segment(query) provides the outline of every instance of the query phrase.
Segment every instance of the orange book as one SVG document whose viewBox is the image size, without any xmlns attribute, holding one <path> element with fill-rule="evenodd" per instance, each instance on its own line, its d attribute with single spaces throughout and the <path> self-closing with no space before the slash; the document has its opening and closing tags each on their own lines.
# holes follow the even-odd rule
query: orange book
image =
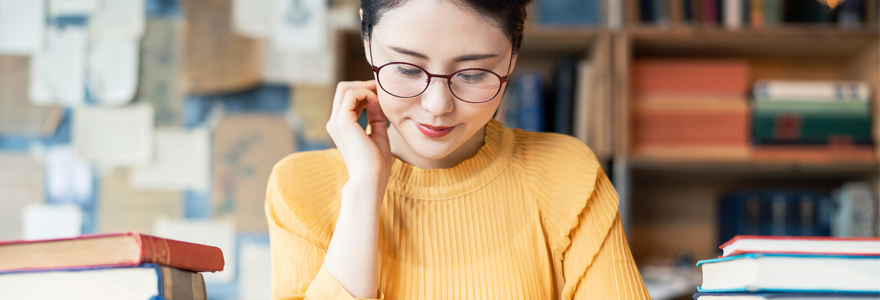
<svg viewBox="0 0 880 300">
<path fill-rule="evenodd" d="M 633 92 L 637 95 L 648 93 L 672 93 L 745 96 L 749 87 L 749 66 L 747 61 L 742 59 L 642 59 L 634 61 L 631 80 Z"/>
<path fill-rule="evenodd" d="M 175 268 L 197 272 L 213 272 L 223 270 L 224 262 L 221 250 L 216 247 L 161 238 L 132 232 L 124 233 L 85 235 L 73 238 L 45 240 L 0 242 L 0 273 L 12 271 L 52 270 L 63 269 L 126 266 L 133 266 L 145 263 L 152 263 Z"/>
</svg>

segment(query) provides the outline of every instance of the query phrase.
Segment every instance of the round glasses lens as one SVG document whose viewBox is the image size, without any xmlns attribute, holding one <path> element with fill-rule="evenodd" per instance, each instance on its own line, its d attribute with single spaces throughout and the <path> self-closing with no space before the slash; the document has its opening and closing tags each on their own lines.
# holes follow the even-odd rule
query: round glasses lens
<svg viewBox="0 0 880 300">
<path fill-rule="evenodd" d="M 452 93 L 458 98 L 467 102 L 482 102 L 490 100 L 496 96 L 501 87 L 501 79 L 496 75 L 488 70 L 480 69 L 467 69 L 455 73 L 450 80 Z"/>
<path fill-rule="evenodd" d="M 401 63 L 394 63 L 382 67 L 378 74 L 378 81 L 382 88 L 389 94 L 400 97 L 412 97 L 417 95 L 427 88 L 427 74 L 421 69 L 412 65 Z"/>
</svg>

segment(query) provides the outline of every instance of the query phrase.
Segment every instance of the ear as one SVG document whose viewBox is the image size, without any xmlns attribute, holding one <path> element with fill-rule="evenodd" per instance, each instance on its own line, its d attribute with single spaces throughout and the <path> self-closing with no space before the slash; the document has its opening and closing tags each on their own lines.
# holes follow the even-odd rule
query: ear
<svg viewBox="0 0 880 300">
<path fill-rule="evenodd" d="M 359 12 L 360 20 L 363 21 L 363 9 L 359 9 Z"/>
</svg>

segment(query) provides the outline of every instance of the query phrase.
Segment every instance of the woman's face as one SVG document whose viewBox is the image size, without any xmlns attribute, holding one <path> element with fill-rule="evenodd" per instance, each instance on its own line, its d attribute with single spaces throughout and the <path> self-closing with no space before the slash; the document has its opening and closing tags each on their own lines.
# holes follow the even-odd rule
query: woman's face
<svg viewBox="0 0 880 300">
<path fill-rule="evenodd" d="M 372 49 L 372 65 L 381 66 L 391 62 L 405 62 L 419 66 L 430 73 L 448 75 L 458 70 L 469 68 L 480 68 L 490 70 L 502 77 L 507 75 L 512 52 L 511 42 L 497 26 L 486 18 L 451 1 L 423 0 L 411 0 L 385 13 L 373 28 L 371 40 L 372 47 L 365 43 L 367 60 Z M 446 78 L 433 78 L 424 93 L 412 98 L 402 98 L 391 95 L 380 87 L 376 89 L 380 104 L 391 125 L 405 145 L 392 145 L 393 148 L 406 147 L 413 153 L 426 160 L 442 160 L 464 145 L 481 145 L 483 135 L 476 135 L 492 117 L 500 103 L 501 91 L 489 101 L 481 103 L 467 103 L 456 98 L 447 86 Z M 380 73 L 402 71 L 384 67 Z"/>
</svg>

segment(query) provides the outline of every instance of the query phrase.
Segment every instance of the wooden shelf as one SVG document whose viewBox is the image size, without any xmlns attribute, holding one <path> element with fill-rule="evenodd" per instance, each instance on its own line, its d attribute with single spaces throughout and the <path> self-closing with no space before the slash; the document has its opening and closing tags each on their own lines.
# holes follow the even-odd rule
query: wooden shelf
<svg viewBox="0 0 880 300">
<path fill-rule="evenodd" d="M 624 31 L 631 39 L 635 55 L 668 56 L 710 56 L 775 57 L 821 57 L 825 59 L 843 59 L 857 54 L 867 47 L 875 45 L 880 37 L 880 29 L 857 29 L 847 30 L 822 26 L 790 26 L 773 29 L 749 30 L 729 30 L 718 28 L 693 28 L 683 27 L 666 29 L 646 27 L 632 28 Z"/>
<path fill-rule="evenodd" d="M 543 27 L 527 26 L 524 31 L 524 40 L 520 51 L 527 54 L 537 53 L 556 52 L 583 52 L 594 45 L 598 36 L 610 34 L 608 30 L 597 28 L 571 27 Z"/>
<path fill-rule="evenodd" d="M 865 161 L 841 159 L 837 161 L 816 162 L 791 160 L 787 161 L 769 161 L 745 159 L 741 160 L 671 159 L 666 159 L 635 157 L 629 161 L 631 167 L 636 171 L 689 173 L 696 175 L 702 174 L 721 177 L 734 176 L 782 176 L 794 178 L 811 177 L 862 177 L 876 175 L 880 170 L 880 163 L 876 161 Z"/>
</svg>

